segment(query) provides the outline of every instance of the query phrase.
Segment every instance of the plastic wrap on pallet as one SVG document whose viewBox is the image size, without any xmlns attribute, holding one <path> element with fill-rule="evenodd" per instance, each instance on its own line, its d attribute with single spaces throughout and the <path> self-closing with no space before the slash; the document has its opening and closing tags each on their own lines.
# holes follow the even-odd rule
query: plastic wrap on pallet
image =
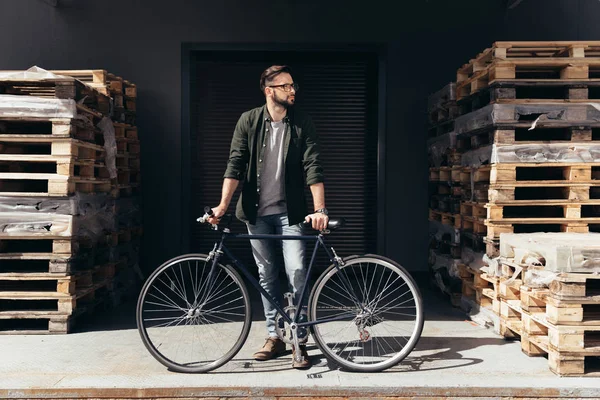
<svg viewBox="0 0 600 400">
<path fill-rule="evenodd" d="M 577 163 L 600 162 L 600 144 L 591 141 L 589 144 L 573 143 L 532 144 L 514 145 L 503 145 L 501 146 L 493 145 L 491 149 L 486 148 L 491 154 L 490 163 L 558 163 L 562 162 L 569 163 Z"/>
<path fill-rule="evenodd" d="M 33 213 L 43 213 L 73 215 L 83 215 L 94 212 L 97 210 L 113 210 L 115 200 L 107 194 L 94 194 L 76 193 L 75 195 L 67 197 L 22 197 L 0 196 L 0 214 L 10 212 Z"/>
<path fill-rule="evenodd" d="M 23 236 L 73 236 L 75 232 L 77 224 L 73 216 L 59 214 L 37 213 L 8 212 L 0 214 L 0 237 Z"/>
<path fill-rule="evenodd" d="M 465 134 L 489 128 L 497 124 L 513 124 L 517 122 L 524 122 L 530 124 L 530 128 L 534 129 L 539 122 L 560 122 L 574 124 L 585 124 L 591 122 L 600 122 L 600 106 L 593 103 L 571 103 L 569 104 L 492 104 L 467 114 L 458 117 L 455 121 L 454 129 L 457 134 Z"/>
<path fill-rule="evenodd" d="M 475 270 L 480 270 L 483 268 L 487 268 L 487 264 L 484 260 L 484 253 L 474 251 L 474 250 L 468 247 L 463 247 L 461 253 L 461 259 L 462 263 L 467 265 Z"/>
<path fill-rule="evenodd" d="M 135 197 L 128 198 L 122 198 L 115 200 L 116 213 L 115 216 L 117 222 L 118 228 L 124 228 L 137 227 L 142 225 L 142 216 L 141 205 L 139 199 Z"/>
<path fill-rule="evenodd" d="M 590 144 L 573 143 L 532 144 L 512 145 L 490 145 L 474 150 L 466 152 L 462 154 L 461 163 L 464 166 L 478 167 L 485 164 L 520 163 L 577 163 L 600 162 L 600 145 L 590 141 Z"/>
<path fill-rule="evenodd" d="M 55 79 L 73 79 L 70 77 L 61 75 L 57 75 L 51 72 L 37 66 L 32 66 L 28 70 L 8 71 L 0 71 L 0 80 L 11 80 L 22 81 L 31 80 L 38 81 L 36 80 Z"/>
<path fill-rule="evenodd" d="M 453 292 L 458 292 L 460 287 L 460 276 L 458 270 L 458 265 L 460 261 L 446 255 L 442 255 L 436 254 L 434 263 L 430 267 L 434 275 L 434 278 L 437 285 L 443 292 L 450 294 Z M 452 291 L 453 285 L 456 290 Z"/>
<path fill-rule="evenodd" d="M 456 134 L 453 132 L 449 132 L 428 141 L 429 156 L 431 163 L 435 167 L 441 167 L 446 153 L 448 149 L 456 148 Z"/>
<path fill-rule="evenodd" d="M 105 116 L 97 125 L 103 133 L 104 137 L 104 147 L 106 152 L 105 161 L 107 169 L 108 169 L 110 178 L 113 179 L 117 178 L 117 171 L 116 162 L 117 148 L 114 125 L 111 119 Z"/>
<path fill-rule="evenodd" d="M 456 244 L 460 243 L 460 230 L 451 225 L 445 224 L 438 221 L 429 221 L 429 236 L 434 238 L 438 241 L 442 241 L 444 235 L 450 236 L 451 242 Z"/>
<path fill-rule="evenodd" d="M 494 277 L 498 277 L 502 276 L 502 272 L 501 268 L 500 259 L 499 257 L 493 258 L 489 257 L 487 254 L 483 254 L 482 260 L 484 264 L 488 265 L 487 266 L 486 270 L 488 275 Z"/>
<path fill-rule="evenodd" d="M 461 165 L 471 167 L 477 168 L 482 165 L 490 163 L 493 150 L 491 145 L 466 152 L 461 155 Z"/>
<path fill-rule="evenodd" d="M 0 94 L 0 118 L 62 118 L 71 119 L 76 117 L 77 113 L 77 106 L 75 101 L 71 99 L 65 99 L 45 98 L 33 96 L 25 96 Z"/>
<path fill-rule="evenodd" d="M 499 316 L 494 311 L 482 306 L 472 299 L 465 296 L 461 297 L 461 309 L 466 312 L 471 320 L 481 326 L 484 327 L 493 329 L 495 333 L 499 334 L 500 332 L 499 328 L 500 326 Z"/>
<path fill-rule="evenodd" d="M 0 212 L 0 236 L 75 236 L 87 239 L 94 243 L 101 239 L 106 232 L 114 231 L 115 225 L 113 208 L 109 205 L 112 199 L 108 199 L 104 206 L 100 206 L 91 202 L 81 202 L 78 206 L 78 215 L 72 215 L 49 212 L 32 212 L 30 206 L 23 207 L 17 206 L 11 211 Z"/>
<path fill-rule="evenodd" d="M 560 233 L 534 233 L 514 234 L 504 233 L 500 234 L 500 256 L 507 259 L 512 259 L 515 264 L 528 266 L 531 271 L 570 272 L 600 273 L 600 233 L 572 233 L 562 232 Z"/>
<path fill-rule="evenodd" d="M 434 93 L 428 97 L 428 110 L 431 111 L 443 107 L 444 104 L 450 101 L 456 101 L 456 83 L 452 82 L 445 86 L 440 90 Z"/>
</svg>

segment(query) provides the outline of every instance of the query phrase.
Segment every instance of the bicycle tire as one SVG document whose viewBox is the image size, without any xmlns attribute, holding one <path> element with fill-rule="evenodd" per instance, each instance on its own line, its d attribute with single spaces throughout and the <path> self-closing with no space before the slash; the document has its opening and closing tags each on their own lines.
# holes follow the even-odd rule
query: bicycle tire
<svg viewBox="0 0 600 400">
<path fill-rule="evenodd" d="M 422 299 L 420 292 L 414 280 L 404 267 L 392 260 L 378 255 L 367 254 L 363 256 L 354 256 L 346 258 L 338 271 L 333 263 L 323 272 L 316 282 L 311 292 L 308 309 L 311 322 L 335 316 L 326 314 L 337 307 L 337 318 L 346 318 L 346 320 L 329 322 L 313 325 L 312 332 L 317 345 L 328 359 L 344 369 L 361 372 L 375 372 L 384 370 L 395 366 L 411 353 L 420 338 L 424 322 Z M 373 292 L 373 299 L 378 298 L 376 303 L 369 299 L 373 285 L 374 275 L 368 288 L 364 284 L 353 284 L 351 278 L 345 285 L 341 274 L 355 274 L 357 267 L 361 274 L 365 274 L 363 265 L 367 265 L 366 274 L 370 271 L 369 265 L 375 265 L 372 273 L 376 275 L 382 266 L 381 279 L 385 278 L 386 270 L 391 272 L 384 287 L 384 291 L 393 274 L 398 275 L 392 283 L 399 279 L 406 283 L 398 282 L 397 287 L 407 286 L 408 291 L 393 300 L 400 299 L 405 304 L 411 304 L 410 300 L 403 297 L 406 293 L 410 293 L 414 304 L 414 325 L 410 330 L 410 335 L 403 345 L 393 335 L 389 341 L 384 336 L 378 337 L 369 336 L 379 324 L 378 332 L 390 323 L 382 315 L 402 314 L 402 316 L 396 316 L 398 328 L 409 315 L 400 313 L 397 309 L 410 309 L 410 306 L 388 307 L 377 303 L 387 298 Z M 330 287 L 341 286 L 361 297 L 359 304 L 352 304 L 355 300 L 341 293 L 334 297 L 327 295 L 325 289 L 328 282 L 331 282 Z M 336 330 L 342 325 L 347 326 L 351 333 L 344 332 L 343 336 L 350 337 L 349 342 L 340 342 L 336 337 L 334 342 L 325 333 L 324 324 Z M 394 344 L 391 339 L 395 340 L 400 350 L 392 356 L 380 362 L 371 361 L 376 350 L 381 354 L 380 349 L 386 350 L 386 346 L 393 351 Z M 372 304 L 375 311 L 380 306 L 380 315 L 373 311 L 372 316 L 366 317 L 357 310 L 367 304 Z M 358 328 L 360 321 L 365 321 L 362 333 Z M 365 362 L 359 362 L 361 348 Z M 390 296 L 398 289 L 396 288 L 384 296 Z M 358 276 L 354 275 L 354 281 L 361 281 Z M 356 335 L 360 339 L 352 340 L 352 335 Z M 371 348 L 370 353 L 367 348 L 369 341 Z M 356 324 L 357 333 L 352 332 Z M 346 284 L 351 284 L 352 289 L 348 288 Z M 338 280 L 333 279 L 337 274 Z M 363 283 L 368 281 L 363 278 Z M 333 336 L 339 335 L 339 331 Z"/>
<path fill-rule="evenodd" d="M 251 304 L 246 286 L 237 271 L 228 265 L 217 264 L 217 275 L 214 275 L 214 283 L 209 289 L 208 276 L 212 262 L 207 263 L 208 256 L 204 254 L 185 254 L 166 261 L 153 272 L 145 283 L 139 296 L 136 311 L 137 327 L 144 345 L 153 357 L 172 371 L 188 373 L 198 373 L 211 371 L 222 366 L 237 354 L 247 339 L 251 326 Z M 236 328 L 241 324 L 239 335 L 229 350 L 225 351 L 213 360 L 194 360 L 184 363 L 174 360 L 172 355 L 166 354 L 174 345 L 161 342 L 155 343 L 148 330 L 152 330 L 152 336 L 160 327 L 162 332 L 171 333 L 176 329 L 181 332 L 180 338 L 184 339 L 184 333 L 192 333 L 194 336 L 184 351 L 192 356 L 194 352 L 194 345 L 199 341 L 198 346 L 213 352 L 223 338 L 223 334 L 215 336 L 206 329 L 199 330 L 200 325 L 205 328 L 216 329 L 216 322 L 209 322 L 216 319 L 218 314 L 234 314 L 233 312 L 217 311 L 223 305 L 217 305 L 214 309 L 198 310 L 198 303 L 203 303 L 202 308 L 224 297 L 230 310 L 238 310 L 243 313 L 238 322 L 234 321 Z M 173 267 L 186 261 L 192 276 L 191 262 L 196 262 L 196 279 L 199 275 L 198 266 L 203 263 L 202 276 L 206 275 L 205 284 L 192 283 L 194 304 L 189 303 L 189 281 L 185 280 L 181 266 L 178 274 L 169 275 L 168 271 Z M 181 316 L 166 318 L 147 318 L 143 316 L 162 311 Z M 179 323 L 165 326 L 160 320 L 181 320 Z M 209 336 L 216 341 L 205 347 L 201 342 Z M 239 292 L 221 293 L 233 284 Z M 168 298 L 164 292 L 174 292 L 177 301 Z M 187 310 L 179 305 L 184 299 L 191 309 Z M 152 310 L 159 305 L 165 306 L 165 310 Z M 170 287 L 165 282 L 165 277 L 171 279 Z M 227 296 L 242 296 L 230 301 Z M 216 281 L 222 275 L 218 287 Z M 207 294 L 199 295 L 203 289 Z M 158 325 L 149 326 L 151 322 Z M 212 299 L 210 291 L 214 291 Z M 226 284 L 226 288 L 220 288 Z M 235 306 L 240 301 L 239 306 Z M 160 304 L 161 299 L 164 303 Z"/>
</svg>

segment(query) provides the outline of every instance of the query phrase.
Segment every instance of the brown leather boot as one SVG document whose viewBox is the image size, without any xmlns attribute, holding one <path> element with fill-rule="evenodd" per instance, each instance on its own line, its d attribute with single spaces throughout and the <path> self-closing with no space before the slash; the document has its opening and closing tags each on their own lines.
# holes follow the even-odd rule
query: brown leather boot
<svg viewBox="0 0 600 400">
<path fill-rule="evenodd" d="M 286 346 L 284 342 L 278 338 L 268 338 L 262 348 L 258 352 L 254 353 L 253 358 L 258 361 L 264 361 L 269 360 L 276 357 L 280 355 L 286 351 Z"/>
<path fill-rule="evenodd" d="M 300 348 L 300 352 L 304 359 L 300 362 L 296 361 L 295 356 L 295 350 L 293 347 L 292 354 L 292 367 L 298 369 L 305 369 L 309 368 L 313 365 L 312 364 L 308 355 L 305 345 L 300 345 L 299 348 Z"/>
</svg>

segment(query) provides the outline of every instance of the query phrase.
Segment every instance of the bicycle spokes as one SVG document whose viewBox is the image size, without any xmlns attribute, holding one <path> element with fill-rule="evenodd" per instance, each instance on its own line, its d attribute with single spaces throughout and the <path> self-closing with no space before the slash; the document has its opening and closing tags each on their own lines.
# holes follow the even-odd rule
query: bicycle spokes
<svg viewBox="0 0 600 400">
<path fill-rule="evenodd" d="M 315 336 L 326 352 L 339 362 L 357 370 L 362 366 L 388 366 L 404 357 L 412 348 L 415 335 L 419 337 L 422 324 L 422 313 L 419 296 L 411 279 L 393 264 L 366 257 L 352 260 L 339 270 L 332 268 L 328 274 L 318 282 L 311 307 L 314 318 L 321 323 L 315 326 Z"/>
<path fill-rule="evenodd" d="M 211 275 L 212 262 L 198 258 L 180 259 L 164 268 L 149 281 L 141 303 L 141 320 L 148 343 L 160 356 L 177 366 L 198 370 L 223 358 L 236 346 L 247 324 L 249 303 L 245 288 L 241 287 L 239 278 L 223 266 L 216 265 Z"/>
</svg>

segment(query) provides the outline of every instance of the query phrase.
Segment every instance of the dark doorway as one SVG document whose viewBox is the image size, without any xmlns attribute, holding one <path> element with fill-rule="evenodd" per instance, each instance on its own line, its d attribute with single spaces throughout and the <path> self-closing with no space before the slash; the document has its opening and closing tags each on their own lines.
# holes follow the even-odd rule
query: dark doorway
<svg viewBox="0 0 600 400">
<path fill-rule="evenodd" d="M 234 127 L 242 112 L 264 105 L 264 97 L 259 88 L 259 77 L 263 70 L 272 64 L 286 64 L 292 67 L 294 79 L 300 86 L 297 98 L 297 106 L 308 112 L 313 118 L 320 138 L 325 175 L 326 203 L 332 217 L 346 217 L 348 224 L 343 230 L 330 235 L 328 242 L 342 256 L 376 252 L 377 235 L 378 63 L 378 54 L 373 52 L 275 51 L 264 52 L 206 51 L 192 51 L 190 66 L 190 144 L 189 148 L 191 185 L 189 208 L 192 216 L 201 215 L 204 205 L 215 206 L 220 200 L 222 182 Z M 209 252 L 216 237 L 214 233 L 190 220 L 190 248 L 195 251 Z M 238 240 L 229 242 L 228 247 L 245 262 L 253 263 L 248 241 Z M 234 232 L 245 232 L 245 226 L 236 220 L 232 227 Z M 319 261 L 319 270 L 324 269 L 330 262 L 322 257 Z M 237 198 L 236 194 L 228 211 L 233 212 Z M 306 196 L 312 208 L 312 198 L 307 188 Z"/>
</svg>

